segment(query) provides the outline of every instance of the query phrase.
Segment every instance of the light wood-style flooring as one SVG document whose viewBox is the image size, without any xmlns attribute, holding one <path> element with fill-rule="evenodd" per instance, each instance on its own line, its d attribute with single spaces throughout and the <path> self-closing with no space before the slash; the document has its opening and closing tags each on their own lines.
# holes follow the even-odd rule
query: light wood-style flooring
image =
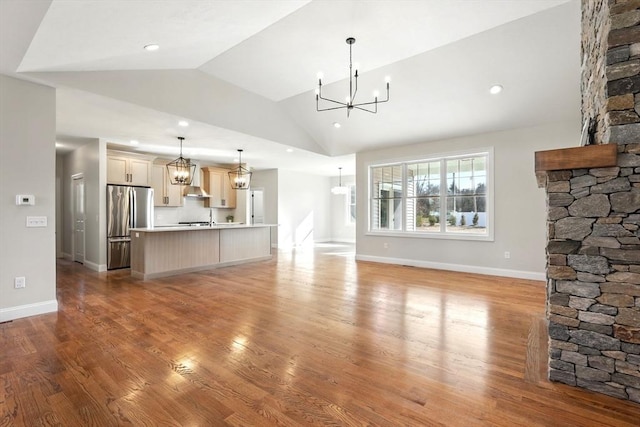
<svg viewBox="0 0 640 427">
<path fill-rule="evenodd" d="M 275 260 L 147 281 L 133 280 L 126 270 L 97 274 L 76 263 L 58 261 L 58 313 L 31 317 L 0 324 L 0 426 L 227 426 L 372 426 L 640 426 L 640 405 L 545 380 L 546 342 L 544 319 L 545 283 L 354 261 L 352 245 L 329 245 L 279 252 Z"/>
</svg>

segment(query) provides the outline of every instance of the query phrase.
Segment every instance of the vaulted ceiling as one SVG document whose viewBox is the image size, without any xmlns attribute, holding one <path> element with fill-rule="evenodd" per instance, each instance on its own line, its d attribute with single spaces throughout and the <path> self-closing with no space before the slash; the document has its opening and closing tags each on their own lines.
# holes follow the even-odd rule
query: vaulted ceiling
<svg viewBox="0 0 640 427">
<path fill-rule="evenodd" d="M 57 140 L 62 144 L 101 138 L 116 146 L 170 156 L 177 155 L 177 136 L 185 136 L 185 154 L 205 160 L 229 162 L 238 147 L 245 149 L 244 159 L 257 169 L 279 167 L 334 176 L 339 165 L 352 172 L 353 153 L 373 148 L 435 140 L 572 119 L 579 128 L 580 10 L 579 0 L 406 0 L 267 0 L 220 0 L 216 1 L 160 0 L 113 1 L 107 0 L 1 0 L 0 5 L 0 73 L 57 87 Z M 345 110 L 316 112 L 315 93 L 318 71 L 323 71 L 323 94 L 341 100 L 348 94 L 348 46 L 344 39 L 354 36 L 353 61 L 359 64 L 358 99 L 368 100 L 376 89 L 383 92 L 385 75 L 391 77 L 391 101 L 379 106 L 378 115 L 355 110 L 348 119 Z M 501 95 L 489 95 L 488 88 L 496 83 L 505 87 Z M 161 49 L 148 53 L 142 46 L 153 43 Z M 177 126 L 178 119 L 190 122 L 187 128 Z"/>
</svg>

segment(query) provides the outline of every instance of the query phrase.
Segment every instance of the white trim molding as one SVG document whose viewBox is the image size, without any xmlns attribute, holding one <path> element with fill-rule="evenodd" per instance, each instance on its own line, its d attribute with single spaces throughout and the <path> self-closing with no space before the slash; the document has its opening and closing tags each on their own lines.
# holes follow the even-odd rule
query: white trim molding
<svg viewBox="0 0 640 427">
<path fill-rule="evenodd" d="M 0 310 L 0 322 L 4 322 L 18 319 L 31 316 L 50 313 L 58 311 L 58 304 L 57 300 L 50 300 L 37 303 L 29 304 L 1 309 Z"/>
<path fill-rule="evenodd" d="M 477 274 L 498 276 L 540 281 L 546 281 L 546 274 L 535 272 L 494 268 L 468 265 L 443 263 L 397 258 L 384 257 L 364 255 L 356 255 L 356 261 L 365 261 L 390 264 L 401 265 L 423 268 L 436 269 Z"/>
<path fill-rule="evenodd" d="M 106 264 L 100 264 L 94 263 L 85 259 L 83 263 L 84 266 L 94 271 L 99 272 L 103 272 L 107 271 L 107 267 Z"/>
</svg>

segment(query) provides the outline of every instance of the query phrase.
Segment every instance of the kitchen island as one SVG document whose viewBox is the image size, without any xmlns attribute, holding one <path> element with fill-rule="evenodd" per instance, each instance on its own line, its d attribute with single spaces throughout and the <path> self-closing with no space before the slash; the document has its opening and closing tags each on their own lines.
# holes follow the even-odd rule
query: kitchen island
<svg viewBox="0 0 640 427">
<path fill-rule="evenodd" d="M 238 225 L 216 224 L 209 226 L 175 226 L 131 229 L 131 276 L 145 280 L 244 263 L 253 262 L 271 259 L 271 227 L 277 226 L 272 224 Z"/>
</svg>

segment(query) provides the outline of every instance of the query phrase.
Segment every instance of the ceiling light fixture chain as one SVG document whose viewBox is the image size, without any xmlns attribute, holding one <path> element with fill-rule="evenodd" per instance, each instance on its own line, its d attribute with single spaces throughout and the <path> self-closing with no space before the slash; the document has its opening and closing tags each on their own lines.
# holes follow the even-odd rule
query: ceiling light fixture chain
<svg viewBox="0 0 640 427">
<path fill-rule="evenodd" d="M 241 158 L 243 150 L 238 148 L 239 155 L 238 166 L 230 171 L 228 173 L 230 184 L 233 189 L 240 190 L 245 190 L 249 189 L 252 172 L 248 169 L 242 166 L 242 160 Z"/>
<path fill-rule="evenodd" d="M 178 137 L 180 144 L 180 154 L 178 158 L 166 165 L 171 184 L 174 185 L 191 185 L 193 177 L 195 173 L 196 165 L 191 163 L 190 159 L 185 159 L 182 154 L 182 148 L 184 137 Z"/>
<path fill-rule="evenodd" d="M 369 102 L 359 103 L 354 103 L 358 88 L 358 70 L 353 71 L 352 54 L 352 46 L 356 40 L 352 37 L 348 37 L 345 42 L 349 45 L 349 95 L 344 103 L 328 98 L 322 97 L 322 78 L 319 74 L 318 81 L 318 87 L 316 91 L 316 108 L 317 112 L 335 110 L 345 108 L 347 111 L 347 117 L 349 117 L 351 110 L 356 109 L 372 113 L 377 113 L 377 107 L 379 103 L 384 103 L 389 101 L 389 95 L 390 81 L 388 77 L 386 79 L 386 99 L 382 100 L 378 100 L 378 95 L 374 93 L 374 100 Z M 326 108 L 320 108 L 319 101 L 321 100 L 340 105 Z M 365 108 L 365 106 L 370 106 L 373 105 L 373 109 Z"/>
</svg>

